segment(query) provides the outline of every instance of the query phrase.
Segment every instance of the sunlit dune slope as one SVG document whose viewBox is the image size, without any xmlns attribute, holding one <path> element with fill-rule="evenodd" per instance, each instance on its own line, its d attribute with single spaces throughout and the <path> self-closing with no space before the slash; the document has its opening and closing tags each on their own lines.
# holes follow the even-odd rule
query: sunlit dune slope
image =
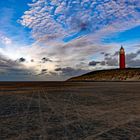
<svg viewBox="0 0 140 140">
<path fill-rule="evenodd" d="M 140 81 L 140 68 L 128 68 L 126 69 L 118 69 L 104 70 L 94 71 L 80 76 L 71 78 L 72 79 L 68 79 L 68 81 Z"/>
</svg>

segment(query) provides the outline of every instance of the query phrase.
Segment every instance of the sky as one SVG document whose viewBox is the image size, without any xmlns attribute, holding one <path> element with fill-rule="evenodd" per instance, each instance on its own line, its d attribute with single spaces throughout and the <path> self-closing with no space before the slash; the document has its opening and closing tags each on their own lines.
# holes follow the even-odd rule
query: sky
<svg viewBox="0 0 140 140">
<path fill-rule="evenodd" d="M 118 52 L 122 44 L 125 49 L 127 67 L 140 67 L 140 0 L 0 0 L 0 81 L 54 81 L 65 80 L 71 77 L 83 74 L 94 70 L 118 68 Z"/>
</svg>

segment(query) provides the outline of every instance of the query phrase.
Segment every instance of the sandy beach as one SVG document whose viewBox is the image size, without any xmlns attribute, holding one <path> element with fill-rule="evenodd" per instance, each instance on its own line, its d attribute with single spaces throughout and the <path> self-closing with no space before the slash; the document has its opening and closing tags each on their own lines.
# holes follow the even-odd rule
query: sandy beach
<svg viewBox="0 0 140 140">
<path fill-rule="evenodd" d="M 0 139 L 3 140 L 70 140 L 140 140 L 140 82 L 42 82 L 14 83 L 6 82 L 4 83 L 0 83 Z"/>
</svg>

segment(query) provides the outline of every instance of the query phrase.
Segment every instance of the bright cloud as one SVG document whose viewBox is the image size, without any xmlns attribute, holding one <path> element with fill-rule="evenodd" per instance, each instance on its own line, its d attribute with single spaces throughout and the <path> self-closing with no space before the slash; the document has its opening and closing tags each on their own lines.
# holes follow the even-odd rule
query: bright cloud
<svg viewBox="0 0 140 140">
<path fill-rule="evenodd" d="M 4 45 L 11 45 L 12 44 L 12 40 L 9 38 L 1 34 L 0 35 L 0 42 Z"/>
<path fill-rule="evenodd" d="M 32 29 L 32 31 L 33 37 L 38 38 L 42 38 L 43 35 L 48 36 L 49 39 L 60 38 L 66 38 L 64 37 L 73 35 L 75 37 L 85 34 L 90 33 L 94 33 L 97 31 L 105 29 L 103 28 L 108 28 L 107 32 L 110 33 L 118 31 L 126 30 L 135 26 L 140 25 L 140 13 L 139 15 L 140 1 L 138 0 L 117 0 L 119 1 L 109 0 L 96 1 L 86 0 L 57 0 L 59 1 L 53 0 L 52 1 L 46 0 L 38 0 L 36 1 L 35 1 L 31 4 L 29 4 L 30 8 L 28 11 L 26 11 L 22 17 L 21 24 L 28 27 Z"/>
</svg>

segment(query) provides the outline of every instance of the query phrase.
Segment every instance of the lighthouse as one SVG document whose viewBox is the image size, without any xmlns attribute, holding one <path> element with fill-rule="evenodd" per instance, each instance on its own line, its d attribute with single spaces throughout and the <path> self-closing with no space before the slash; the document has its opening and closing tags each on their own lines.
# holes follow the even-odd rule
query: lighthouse
<svg viewBox="0 0 140 140">
<path fill-rule="evenodd" d="M 120 63 L 120 69 L 125 69 L 125 51 L 123 47 L 121 45 L 120 52 L 120 61 L 119 59 Z"/>
</svg>

